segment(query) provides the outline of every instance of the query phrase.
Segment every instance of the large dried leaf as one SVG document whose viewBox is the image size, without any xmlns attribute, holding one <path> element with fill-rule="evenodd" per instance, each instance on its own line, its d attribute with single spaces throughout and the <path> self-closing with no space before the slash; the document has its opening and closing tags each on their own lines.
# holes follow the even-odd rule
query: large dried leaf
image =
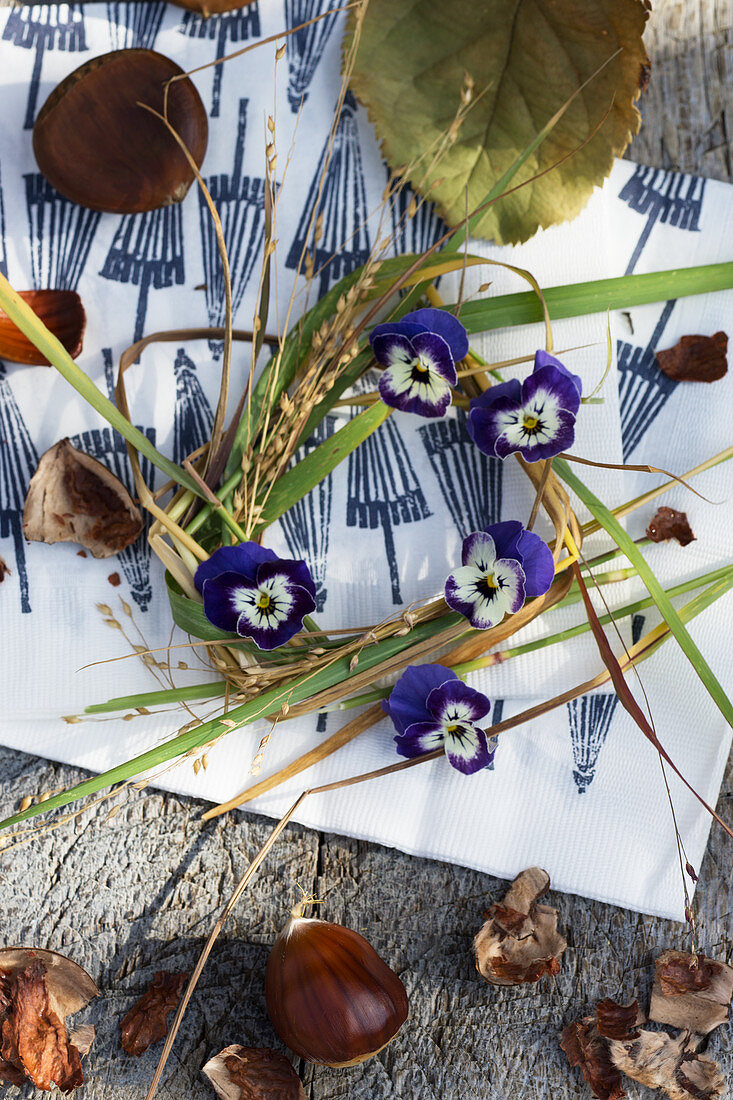
<svg viewBox="0 0 733 1100">
<path fill-rule="evenodd" d="M 45 452 L 31 481 L 24 511 L 23 530 L 27 540 L 48 542 L 71 541 L 86 547 L 95 557 L 104 558 L 117 553 L 135 541 L 142 531 L 142 516 L 122 483 L 101 462 L 76 450 L 66 438 Z"/>
<path fill-rule="evenodd" d="M 175 973 L 162 971 L 156 973 L 149 988 L 128 1012 L 120 1023 L 122 1047 L 128 1054 L 139 1057 L 154 1043 L 165 1037 L 168 1029 L 168 1016 L 177 1006 L 188 977 L 188 973 Z"/>
<path fill-rule="evenodd" d="M 511 183 L 518 184 L 552 165 L 587 138 L 609 112 L 599 132 L 568 161 L 538 181 L 501 200 L 482 217 L 474 233 L 504 243 L 524 241 L 540 228 L 576 217 L 639 128 L 641 115 L 633 104 L 648 73 L 648 58 L 641 39 L 648 13 L 648 0 L 437 0 L 370 0 L 363 22 L 351 84 L 366 105 L 388 162 L 394 167 L 407 166 L 412 186 L 435 201 L 448 224 L 457 225 L 486 198 L 489 191 L 581 84 L 609 62 L 568 107 L 545 141 L 531 154 Z M 466 73 L 473 79 L 472 108 L 460 126 L 455 142 L 433 164 L 434 152 L 458 112 Z M 352 13 L 349 26 L 353 35 L 355 17 Z"/>
</svg>

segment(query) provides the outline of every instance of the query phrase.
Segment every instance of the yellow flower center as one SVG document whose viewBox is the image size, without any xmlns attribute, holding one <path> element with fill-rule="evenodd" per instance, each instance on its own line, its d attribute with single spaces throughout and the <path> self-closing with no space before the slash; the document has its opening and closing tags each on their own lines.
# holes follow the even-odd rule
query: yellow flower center
<svg viewBox="0 0 733 1100">
<path fill-rule="evenodd" d="M 537 426 L 539 418 L 535 416 L 529 415 L 525 415 L 523 419 L 523 423 L 524 427 L 527 431 L 534 431 Z"/>
<path fill-rule="evenodd" d="M 270 606 L 272 601 L 270 596 L 266 593 L 262 593 L 259 597 L 257 603 L 258 608 L 262 610 L 268 610 Z"/>
</svg>

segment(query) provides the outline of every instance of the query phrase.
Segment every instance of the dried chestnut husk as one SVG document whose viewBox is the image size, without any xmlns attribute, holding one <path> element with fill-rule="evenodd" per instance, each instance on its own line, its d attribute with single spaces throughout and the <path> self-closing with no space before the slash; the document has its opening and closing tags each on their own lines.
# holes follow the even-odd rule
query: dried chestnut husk
<svg viewBox="0 0 733 1100">
<path fill-rule="evenodd" d="M 275 941 L 266 966 L 265 992 L 268 1011 L 275 1030 L 289 1048 L 307 1061 L 338 1067 L 357 1064 L 373 1056 L 395 1037 L 408 1015 L 407 995 L 402 982 L 361 935 L 340 925 L 294 915 Z"/>
<path fill-rule="evenodd" d="M 477 969 L 484 979 L 495 985 L 512 985 L 537 981 L 545 975 L 554 976 L 560 971 L 560 959 L 567 945 L 566 940 L 557 930 L 558 912 L 553 907 L 539 903 L 538 899 L 549 890 L 550 876 L 541 868 L 534 867 L 521 872 L 513 881 L 501 903 L 494 903 L 485 914 L 488 919 L 475 937 L 474 946 Z"/>
<path fill-rule="evenodd" d="M 105 465 L 76 449 L 64 438 L 43 454 L 30 483 L 23 516 L 23 533 L 28 540 L 50 543 L 69 541 L 85 546 L 95 557 L 102 558 L 116 554 L 136 540 L 142 532 L 142 516 L 125 487 Z"/>
<path fill-rule="evenodd" d="M 38 317 L 59 340 L 72 358 L 76 358 L 82 351 L 86 320 L 85 312 L 79 294 L 68 290 L 33 290 L 20 292 L 19 296 L 26 302 Z M 50 365 L 48 360 L 4 312 L 0 309 L 0 359 L 28 365 Z"/>
<path fill-rule="evenodd" d="M 87 208 L 114 213 L 133 213 L 151 210 L 183 200 L 195 176 L 185 156 L 161 120 L 138 104 L 144 104 L 163 114 L 165 83 L 183 72 L 175 62 L 150 49 L 119 50 L 88 61 L 64 79 L 49 96 L 38 115 L 33 132 L 33 148 L 41 172 L 62 195 Z M 170 84 L 168 98 L 168 119 L 200 168 L 206 149 L 209 132 L 205 108 L 194 85 L 188 78 Z"/>
<path fill-rule="evenodd" d="M 299 1078 L 289 1061 L 283 1054 L 268 1048 L 252 1048 L 234 1044 L 226 1048 L 207 1062 L 202 1070 L 222 1100 L 306 1100 L 306 1095 Z"/>
<path fill-rule="evenodd" d="M 40 949 L 0 948 L 0 1083 L 23 1085 L 31 1082 L 38 1088 L 49 1092 L 54 1086 L 66 1093 L 84 1084 L 80 1057 L 89 1051 L 95 1030 L 87 1024 L 68 1036 L 65 1021 L 67 1016 L 80 1011 L 99 991 L 91 978 L 80 966 L 58 953 Z"/>
</svg>

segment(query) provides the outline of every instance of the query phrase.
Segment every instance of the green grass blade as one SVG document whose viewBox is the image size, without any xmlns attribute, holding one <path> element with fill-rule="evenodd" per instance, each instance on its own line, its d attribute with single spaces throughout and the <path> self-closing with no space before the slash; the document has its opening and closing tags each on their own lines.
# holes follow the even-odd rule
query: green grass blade
<svg viewBox="0 0 733 1100">
<path fill-rule="evenodd" d="M 543 292 L 552 320 L 633 307 L 660 301 L 733 288 L 733 262 L 726 262 L 594 281 L 550 287 Z M 468 301 L 461 305 L 460 318 L 469 333 L 473 333 L 543 321 L 541 304 L 533 292 L 519 292 L 513 294 Z M 448 310 L 456 309 L 454 305 L 447 305 Z"/>
<path fill-rule="evenodd" d="M 157 467 L 180 485 L 191 490 L 198 496 L 204 495 L 195 481 L 182 469 L 159 452 L 151 443 L 149 439 L 129 422 L 117 408 L 97 387 L 71 357 L 61 343 L 14 290 L 6 278 L 0 272 L 0 307 L 74 389 L 116 430 Z"/>
<path fill-rule="evenodd" d="M 0 822 L 0 829 L 11 827 L 38 815 L 58 808 L 155 768 L 230 732 L 232 727 L 215 718 L 102 773 Z M 284 702 L 292 705 L 309 698 L 318 692 L 339 683 L 347 683 L 351 674 L 349 654 L 337 659 L 329 666 L 314 673 L 306 674 L 264 692 L 254 700 L 229 709 L 224 717 L 227 723 L 248 724 L 268 714 L 276 713 Z M 363 672 L 398 654 L 406 648 L 425 640 L 458 623 L 461 617 L 456 613 L 416 626 L 406 635 L 387 638 L 362 650 L 357 671 Z"/>
<path fill-rule="evenodd" d="M 682 620 L 637 546 L 610 511 L 584 484 L 573 471 L 566 459 L 554 458 L 553 468 L 586 506 L 594 517 L 609 534 L 634 566 L 675 638 L 718 708 L 729 724 L 733 727 L 733 705 L 686 629 Z"/>
<path fill-rule="evenodd" d="M 348 422 L 332 436 L 326 439 L 304 458 L 279 478 L 269 493 L 257 532 L 262 531 L 320 483 L 333 469 L 351 453 L 388 418 L 393 410 L 378 400 Z"/>
</svg>

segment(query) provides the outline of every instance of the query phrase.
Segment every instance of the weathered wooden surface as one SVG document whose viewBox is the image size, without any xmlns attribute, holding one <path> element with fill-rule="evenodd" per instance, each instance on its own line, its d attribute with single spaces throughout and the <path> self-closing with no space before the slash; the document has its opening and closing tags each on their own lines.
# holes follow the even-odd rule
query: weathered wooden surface
<svg viewBox="0 0 733 1100">
<path fill-rule="evenodd" d="M 368 1064 L 342 1071 L 299 1066 L 311 1100 L 388 1100 L 418 1097 L 445 1100 L 563 1100 L 591 1095 L 558 1048 L 558 1030 L 602 996 L 648 999 L 653 959 L 663 946 L 685 946 L 685 928 L 572 896 L 552 895 L 570 943 L 557 981 L 505 991 L 492 990 L 476 975 L 470 945 L 487 905 L 503 892 L 504 884 L 483 874 L 414 858 L 381 847 L 289 827 L 216 946 L 195 995 L 158 1095 L 170 1099 L 214 1097 L 199 1068 L 210 1055 L 229 1043 L 279 1045 L 266 1017 L 262 985 L 264 961 L 296 883 L 327 901 L 327 916 L 362 930 L 402 976 L 411 999 L 411 1018 L 395 1042 Z M 0 856 L 3 942 L 52 947 L 70 954 L 97 978 L 104 995 L 87 1013 L 99 1034 L 86 1068 L 92 1100 L 142 1100 L 157 1060 L 157 1047 L 137 1062 L 119 1050 L 118 1022 L 157 969 L 191 969 L 222 902 L 267 835 L 271 822 L 239 813 L 201 827 L 202 803 L 145 791 L 109 822 L 104 805 L 74 824 Z M 660 0 L 647 37 L 656 68 L 644 104 L 645 124 L 631 155 L 641 162 L 731 178 L 728 109 L 733 103 L 733 0 Z M 714 828 L 696 899 L 700 948 L 714 957 L 731 960 L 730 886 L 733 846 Z M 82 772 L 0 749 L 0 778 L 4 807 L 15 805 L 26 794 L 78 782 Z M 733 1040 L 727 1027 L 712 1036 L 709 1051 L 733 1078 Z M 730 822 L 733 774 L 729 768 L 717 810 Z M 636 1099 L 653 1094 L 630 1083 L 627 1095 Z"/>
</svg>

